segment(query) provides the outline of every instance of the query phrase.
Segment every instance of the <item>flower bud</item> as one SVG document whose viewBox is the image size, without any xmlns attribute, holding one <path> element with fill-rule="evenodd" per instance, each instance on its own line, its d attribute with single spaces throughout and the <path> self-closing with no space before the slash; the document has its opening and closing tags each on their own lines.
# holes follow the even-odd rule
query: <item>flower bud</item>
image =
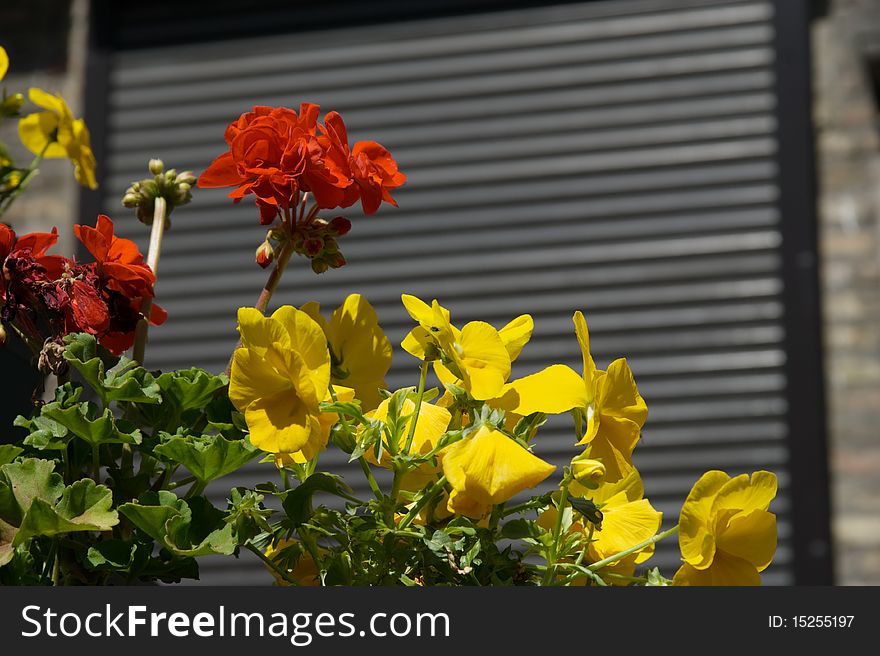
<svg viewBox="0 0 880 656">
<path fill-rule="evenodd" d="M 323 273 L 329 268 L 327 263 L 322 260 L 317 259 L 313 259 L 311 262 L 311 267 L 313 271 L 317 274 Z"/>
<path fill-rule="evenodd" d="M 129 192 L 124 195 L 122 201 L 123 206 L 130 208 L 137 207 L 140 202 L 141 198 L 138 194 Z"/>
<path fill-rule="evenodd" d="M 329 255 L 329 265 L 333 268 L 340 268 L 346 264 L 347 262 L 343 255 L 338 252 L 337 253 Z"/>
<path fill-rule="evenodd" d="M 177 173 L 175 169 L 169 169 L 165 174 L 165 180 L 169 183 L 174 183 L 177 177 Z"/>
<path fill-rule="evenodd" d="M 344 217 L 339 216 L 334 218 L 329 222 L 329 226 L 338 236 L 342 236 L 348 233 L 351 228 L 351 222 Z"/>
<path fill-rule="evenodd" d="M 310 238 L 304 240 L 303 247 L 306 254 L 310 257 L 315 257 L 322 251 L 324 244 L 323 240 L 319 238 Z"/>
<path fill-rule="evenodd" d="M 164 163 L 159 159 L 151 159 L 148 166 L 151 173 L 155 175 L 159 175 L 163 173 L 164 169 Z"/>
<path fill-rule="evenodd" d="M 266 240 L 256 249 L 256 261 L 261 268 L 268 268 L 274 260 L 275 255 L 274 250 L 268 240 Z"/>
<path fill-rule="evenodd" d="M 178 183 L 190 185 L 190 187 L 196 183 L 197 178 L 193 172 L 188 170 L 178 174 L 177 179 Z"/>
<path fill-rule="evenodd" d="M 573 459 L 571 463 L 571 469 L 573 478 L 580 484 L 593 489 L 599 485 L 604 479 L 606 472 L 605 466 L 600 461 L 589 458 L 589 448 L 581 454 Z"/>
<path fill-rule="evenodd" d="M 18 114 L 25 101 L 24 97 L 21 93 L 17 93 L 0 100 L 0 115 L 9 116 L 14 116 Z"/>
</svg>

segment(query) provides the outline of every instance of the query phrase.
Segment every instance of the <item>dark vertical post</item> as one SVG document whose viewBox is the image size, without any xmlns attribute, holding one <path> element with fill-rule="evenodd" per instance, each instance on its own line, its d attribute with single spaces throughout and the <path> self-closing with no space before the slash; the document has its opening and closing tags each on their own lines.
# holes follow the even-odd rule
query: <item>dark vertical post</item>
<svg viewBox="0 0 880 656">
<path fill-rule="evenodd" d="M 816 185 L 814 165 L 810 51 L 809 0 L 775 0 L 775 64 L 779 158 L 778 184 L 781 219 L 787 360 L 786 364 L 790 467 L 792 537 L 795 582 L 800 585 L 829 585 L 833 583 L 830 526 L 830 509 L 826 423 L 817 240 Z"/>
</svg>

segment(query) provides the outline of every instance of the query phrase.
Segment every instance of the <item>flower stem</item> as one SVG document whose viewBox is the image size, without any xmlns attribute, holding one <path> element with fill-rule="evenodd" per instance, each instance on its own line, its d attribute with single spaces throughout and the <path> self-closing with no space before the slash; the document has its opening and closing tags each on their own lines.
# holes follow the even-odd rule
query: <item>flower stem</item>
<svg viewBox="0 0 880 656">
<path fill-rule="evenodd" d="M 286 267 L 293 252 L 293 243 L 291 238 L 283 245 L 279 253 L 274 266 L 254 307 L 264 314 L 275 291 L 280 281 Z M 226 376 L 230 375 L 235 350 L 241 346 L 241 339 L 239 339 L 228 362 L 226 369 Z"/>
<path fill-rule="evenodd" d="M 568 484 L 564 483 L 560 488 L 560 495 L 558 503 L 556 504 L 557 514 L 553 534 L 553 542 L 550 548 L 550 552 L 548 560 L 548 566 L 544 576 L 542 585 L 550 585 L 556 572 L 556 559 L 558 555 L 558 548 L 561 532 L 563 520 L 564 510 L 568 501 Z"/>
<path fill-rule="evenodd" d="M 154 209 L 147 263 L 155 277 L 159 274 L 157 270 L 163 239 L 167 205 L 164 197 L 158 196 L 154 202 Z M 133 351 L 133 359 L 143 365 L 152 299 L 147 298 L 142 301 L 141 312 L 145 318 L 138 323 Z"/>
<path fill-rule="evenodd" d="M 405 445 L 404 453 L 409 454 L 413 442 L 417 424 L 419 418 L 420 408 L 422 403 L 426 381 L 428 365 L 428 361 L 423 361 L 420 370 L 420 378 L 415 406 L 411 421 L 407 438 Z"/>
<path fill-rule="evenodd" d="M 440 477 L 419 499 L 403 519 L 398 526 L 398 530 L 403 529 L 409 526 L 424 506 L 445 487 L 447 480 L 445 475 Z"/>
<path fill-rule="evenodd" d="M 637 552 L 661 540 L 678 532 L 680 526 L 677 524 L 672 528 L 657 534 L 647 540 L 625 550 L 589 565 L 587 569 L 592 571 L 596 571 L 627 556 Z"/>
<path fill-rule="evenodd" d="M 55 142 L 49 141 L 45 145 L 40 153 L 36 155 L 18 184 L 0 204 L 0 216 L 2 216 L 9 208 L 17 197 L 23 193 L 31 181 L 38 173 L 38 169 L 50 145 Z"/>
</svg>

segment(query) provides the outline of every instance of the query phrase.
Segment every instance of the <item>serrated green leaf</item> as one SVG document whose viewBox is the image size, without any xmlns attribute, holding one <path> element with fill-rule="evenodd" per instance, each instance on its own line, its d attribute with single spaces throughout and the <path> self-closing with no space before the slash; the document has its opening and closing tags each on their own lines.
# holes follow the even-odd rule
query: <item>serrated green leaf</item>
<svg viewBox="0 0 880 656">
<path fill-rule="evenodd" d="M 202 408 L 210 402 L 217 391 L 228 384 L 228 378 L 224 375 L 213 375 L 199 367 L 163 373 L 156 380 L 163 393 L 164 398 L 178 406 L 182 410 L 197 408 Z"/>
<path fill-rule="evenodd" d="M 18 533 L 14 540 L 14 547 L 33 537 L 40 536 L 52 537 L 60 534 L 83 531 L 107 531 L 119 522 L 116 510 L 111 510 L 112 502 L 112 494 L 109 488 L 96 484 L 92 479 L 82 479 L 65 488 L 61 498 L 54 507 L 40 499 L 34 499 L 23 520 Z"/>
<path fill-rule="evenodd" d="M 40 414 L 30 420 L 20 415 L 13 422 L 15 426 L 24 428 L 30 432 L 23 440 L 24 444 L 40 450 L 61 450 L 72 437 L 64 426 Z"/>
<path fill-rule="evenodd" d="M 98 353 L 98 345 L 95 336 L 84 333 L 77 333 L 65 336 L 64 340 L 66 347 L 64 351 L 64 358 L 70 366 L 77 370 L 84 380 L 101 395 L 105 371 L 105 365 Z"/>
<path fill-rule="evenodd" d="M 15 552 L 15 548 L 13 544 L 14 539 L 18 529 L 0 519 L 0 567 L 4 566 L 12 559 Z"/>
<path fill-rule="evenodd" d="M 139 570 L 149 559 L 152 549 L 151 545 L 114 539 L 100 542 L 89 548 L 86 557 L 86 563 L 90 568 L 122 572 L 133 572 Z"/>
<path fill-rule="evenodd" d="M 52 507 L 64 492 L 63 478 L 58 474 L 54 472 L 55 462 L 33 458 L 29 458 L 19 462 L 6 464 L 0 467 L 0 481 L 8 486 L 9 494 L 16 502 L 20 515 L 18 521 L 8 516 L 1 518 L 15 525 L 19 525 L 20 520 L 30 508 L 34 499 L 40 499 Z"/>
<path fill-rule="evenodd" d="M 110 409 L 105 409 L 102 415 L 98 413 L 97 407 L 94 403 L 84 402 L 68 408 L 63 408 L 56 402 L 44 405 L 41 415 L 52 420 L 68 429 L 70 433 L 94 446 L 110 443 L 120 443 L 139 444 L 142 439 L 140 431 L 128 422 L 122 420 L 116 421 Z"/>
<path fill-rule="evenodd" d="M 185 466 L 201 483 L 206 483 L 231 473 L 262 453 L 261 451 L 252 446 L 248 440 L 228 440 L 220 435 L 182 436 L 170 436 L 166 433 L 162 437 L 163 443 L 154 449 L 154 453 L 163 458 Z"/>
<path fill-rule="evenodd" d="M 296 488 L 288 492 L 283 498 L 282 506 L 293 526 L 298 527 L 307 521 L 312 513 L 312 497 L 318 492 L 324 492 L 345 498 L 350 499 L 350 489 L 339 476 L 327 473 L 320 472 L 311 475 Z"/>
<path fill-rule="evenodd" d="M 10 444 L 0 445 L 0 466 L 13 462 L 17 456 L 24 452 L 24 449 Z"/>
<path fill-rule="evenodd" d="M 123 356 L 115 366 L 108 370 L 102 383 L 103 391 L 103 397 L 105 401 L 157 404 L 162 401 L 160 387 L 153 376 L 136 362 Z"/>
<path fill-rule="evenodd" d="M 173 492 L 163 490 L 156 493 L 146 493 L 137 503 L 133 502 L 120 505 L 117 510 L 141 530 L 158 542 L 163 543 L 166 533 L 165 526 L 169 519 L 183 514 L 189 519 L 191 515 L 190 510 L 185 501 L 177 497 Z"/>
</svg>

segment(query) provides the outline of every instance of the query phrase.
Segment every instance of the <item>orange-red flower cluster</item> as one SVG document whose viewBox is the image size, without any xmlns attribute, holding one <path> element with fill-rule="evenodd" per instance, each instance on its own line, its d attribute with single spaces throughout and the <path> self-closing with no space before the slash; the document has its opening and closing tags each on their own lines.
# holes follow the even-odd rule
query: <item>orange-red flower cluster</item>
<svg viewBox="0 0 880 656">
<path fill-rule="evenodd" d="M 113 222 L 106 216 L 100 215 L 96 227 L 74 225 L 74 233 L 96 260 L 82 265 L 74 260 L 46 253 L 57 241 L 57 230 L 47 233 L 32 233 L 18 238 L 11 228 L 0 224 L 0 319 L 6 323 L 13 323 L 26 335 L 41 344 L 47 339 L 60 340 L 63 335 L 74 332 L 85 332 L 95 335 L 103 346 L 118 356 L 133 344 L 137 324 L 144 316 L 141 309 L 145 299 L 152 299 L 155 277 L 132 241 L 115 236 Z M 155 326 L 163 323 L 167 315 L 160 307 L 153 305 L 150 311 L 150 320 Z"/>
<path fill-rule="evenodd" d="M 282 213 L 296 206 L 302 192 L 310 192 L 319 208 L 349 207 L 360 200 L 365 214 L 373 214 L 383 201 L 397 205 L 389 191 L 400 186 L 407 180 L 390 153 L 375 141 L 358 142 L 350 149 L 345 125 L 339 113 L 329 111 L 322 124 L 318 122 L 319 105 L 303 103 L 298 114 L 293 109 L 256 106 L 228 126 L 224 136 L 230 150 L 218 157 L 200 177 L 197 184 L 201 187 L 235 187 L 229 196 L 237 202 L 247 195 L 255 194 L 260 211 L 262 224 L 269 225 Z"/>
</svg>

